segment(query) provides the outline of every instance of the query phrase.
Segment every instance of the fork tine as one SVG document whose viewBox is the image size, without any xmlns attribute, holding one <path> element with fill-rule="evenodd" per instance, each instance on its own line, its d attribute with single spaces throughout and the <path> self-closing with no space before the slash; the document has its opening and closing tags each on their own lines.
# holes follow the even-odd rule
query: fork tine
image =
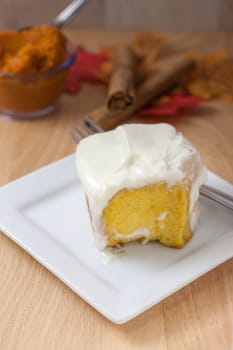
<svg viewBox="0 0 233 350">
<path fill-rule="evenodd" d="M 90 116 L 86 116 L 85 118 L 85 122 L 89 124 L 94 130 L 96 132 L 102 132 L 105 130 L 99 126 Z"/>
<path fill-rule="evenodd" d="M 74 127 L 74 129 L 80 138 L 81 139 L 87 136 L 85 132 L 84 133 L 84 129 L 83 131 L 80 127 Z"/>
<path fill-rule="evenodd" d="M 74 132 L 70 130 L 67 130 L 68 133 L 72 139 L 76 144 L 78 144 L 80 140 Z"/>
<path fill-rule="evenodd" d="M 103 132 L 104 130 L 89 116 L 87 116 L 83 118 L 85 119 L 80 121 L 78 126 L 73 128 L 72 130 L 68 130 L 68 133 L 71 137 L 73 141 L 77 144 L 85 137 L 98 132 Z"/>
<path fill-rule="evenodd" d="M 88 126 L 87 122 L 86 122 L 82 120 L 81 119 L 80 124 L 89 134 L 93 134 L 95 132 Z"/>
<path fill-rule="evenodd" d="M 83 130 L 82 128 L 78 127 L 74 127 L 73 130 L 68 130 L 68 133 L 71 137 L 73 141 L 77 144 L 85 137 L 88 136 L 86 131 L 84 131 L 85 129 Z"/>
</svg>

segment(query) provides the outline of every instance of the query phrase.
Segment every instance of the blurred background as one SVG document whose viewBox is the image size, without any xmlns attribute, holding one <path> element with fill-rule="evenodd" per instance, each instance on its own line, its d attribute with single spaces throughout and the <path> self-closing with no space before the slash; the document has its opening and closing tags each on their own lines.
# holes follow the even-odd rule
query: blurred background
<svg viewBox="0 0 233 350">
<path fill-rule="evenodd" d="M 233 0 L 88 0 L 88 1 L 77 16 L 72 21 L 68 26 L 84 29 L 98 28 L 117 29 L 141 29 L 189 31 L 224 31 L 233 30 Z M 50 1 L 46 0 L 0 0 L 0 25 L 1 29 L 15 29 L 26 24 L 36 24 L 49 22 L 55 15 L 69 3 L 69 0 L 54 0 Z"/>
</svg>

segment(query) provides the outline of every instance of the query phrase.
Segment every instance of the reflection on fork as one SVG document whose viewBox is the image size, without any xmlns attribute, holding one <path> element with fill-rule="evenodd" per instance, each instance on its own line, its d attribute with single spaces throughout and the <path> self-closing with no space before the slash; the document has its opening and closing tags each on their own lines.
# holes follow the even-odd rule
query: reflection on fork
<svg viewBox="0 0 233 350">
<path fill-rule="evenodd" d="M 72 130 L 68 130 L 68 132 L 72 139 L 77 145 L 81 139 L 92 134 L 100 132 L 104 132 L 104 128 L 103 130 L 90 116 L 85 116 L 84 119 L 79 122 L 78 126 L 73 128 Z"/>
</svg>

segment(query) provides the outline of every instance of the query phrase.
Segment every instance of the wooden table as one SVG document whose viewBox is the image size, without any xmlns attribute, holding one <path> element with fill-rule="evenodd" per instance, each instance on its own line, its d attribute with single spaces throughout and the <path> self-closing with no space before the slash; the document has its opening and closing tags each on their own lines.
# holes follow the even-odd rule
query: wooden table
<svg viewBox="0 0 233 350">
<path fill-rule="evenodd" d="M 65 350 L 77 349 L 82 350 L 123 349 L 192 350 L 227 350 L 233 349 L 233 260 L 228 261 L 171 296 L 140 316 L 124 325 L 116 325 L 107 320 L 74 293 L 59 280 L 3 234 L 0 234 L 0 350 L 60 349 Z M 33 121 L 14 121 L 0 120 L 0 185 L 5 184 L 40 167 L 63 157 L 73 152 L 75 147 L 65 132 L 67 128 L 75 125 L 81 115 L 100 105 L 105 100 L 105 87 L 85 85 L 77 96 L 63 96 L 60 110 L 49 117 Z M 204 103 L 195 109 L 183 112 L 174 118 L 159 117 L 152 120 L 148 118 L 140 119 L 145 122 L 159 122 L 164 121 L 172 123 L 188 137 L 199 149 L 208 167 L 228 181 L 233 182 L 233 103 L 215 101 L 210 103 Z M 232 50 L 233 34 L 212 33 L 214 34 L 178 34 L 174 35 L 176 48 L 181 51 L 190 48 L 204 52 L 224 48 Z M 100 45 L 112 44 L 122 40 L 128 40 L 132 34 L 128 32 L 79 32 L 71 31 L 67 34 L 75 42 L 80 42 L 93 49 Z"/>
</svg>

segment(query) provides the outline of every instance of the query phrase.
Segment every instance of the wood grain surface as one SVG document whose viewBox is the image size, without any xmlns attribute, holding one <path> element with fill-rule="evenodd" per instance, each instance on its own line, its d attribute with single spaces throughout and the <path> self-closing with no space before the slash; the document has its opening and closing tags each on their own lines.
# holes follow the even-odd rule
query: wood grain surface
<svg viewBox="0 0 233 350">
<path fill-rule="evenodd" d="M 116 325 L 107 320 L 67 287 L 59 280 L 3 234 L 0 234 L 0 350 L 7 350 L 61 350 L 139 350 L 145 349 L 168 350 L 233 350 L 233 260 L 228 261 L 182 289 L 125 325 Z M 75 147 L 67 135 L 66 130 L 76 124 L 80 116 L 103 103 L 106 92 L 103 86 L 84 85 L 80 94 L 73 96 L 63 95 L 60 109 L 51 116 L 33 121 L 11 121 L 0 119 L 0 185 L 3 185 L 44 165 L 61 158 L 73 152 Z M 233 103 L 215 101 L 207 103 L 188 111 L 184 111 L 175 117 L 141 118 L 140 122 L 170 122 L 185 134 L 196 146 L 200 151 L 204 160 L 209 168 L 233 184 Z M 174 46 L 179 51 L 190 48 L 204 52 L 220 48 L 226 48 L 232 51 L 233 33 L 197 34 L 182 33 L 174 35 Z M 93 49 L 100 45 L 112 44 L 124 40 L 129 40 L 131 32 L 83 32 L 69 31 L 68 36 L 75 42 L 80 42 Z"/>
</svg>

